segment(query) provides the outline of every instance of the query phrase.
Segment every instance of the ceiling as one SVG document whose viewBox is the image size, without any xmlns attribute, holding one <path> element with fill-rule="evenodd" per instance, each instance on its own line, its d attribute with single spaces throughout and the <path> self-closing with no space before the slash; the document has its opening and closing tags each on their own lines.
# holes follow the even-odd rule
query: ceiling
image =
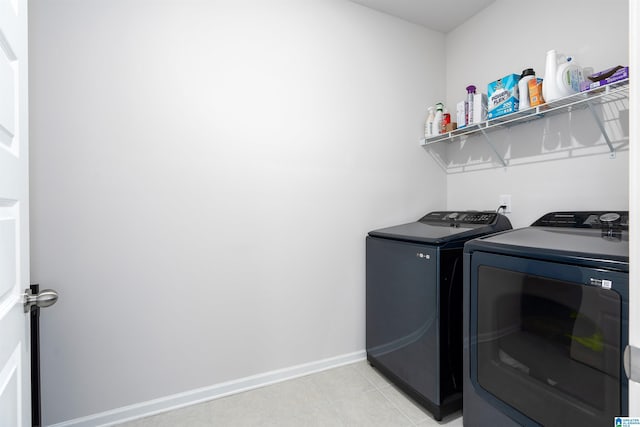
<svg viewBox="0 0 640 427">
<path fill-rule="evenodd" d="M 350 0 L 354 2 L 365 6 L 441 32 L 446 33 L 457 27 L 474 15 L 495 1 L 496 0 Z"/>
</svg>

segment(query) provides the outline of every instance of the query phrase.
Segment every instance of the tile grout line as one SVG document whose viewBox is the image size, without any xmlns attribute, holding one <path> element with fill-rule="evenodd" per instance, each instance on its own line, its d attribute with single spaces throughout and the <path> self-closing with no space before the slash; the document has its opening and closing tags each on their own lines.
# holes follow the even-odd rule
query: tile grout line
<svg viewBox="0 0 640 427">
<path fill-rule="evenodd" d="M 410 425 L 415 426 L 417 425 L 404 411 L 390 399 L 379 389 L 377 389 L 378 393 L 380 393 L 383 397 L 386 400 L 402 415 L 409 421 Z"/>
<path fill-rule="evenodd" d="M 377 384 L 363 371 L 365 370 L 357 366 L 358 362 L 348 365 L 351 371 L 355 371 L 358 377 L 365 380 L 369 385 L 370 387 L 363 391 L 363 393 L 376 393 L 377 395 L 382 397 L 382 399 L 391 404 L 391 407 L 397 411 L 401 417 L 403 417 L 409 423 L 408 426 L 415 426 L 415 423 L 396 405 L 385 396 L 381 391 Z M 342 398 L 338 400 L 343 400 L 348 401 L 350 398 Z M 390 386 L 388 383 L 384 386 Z M 367 365 L 368 368 L 372 369 L 371 367 Z"/>
<path fill-rule="evenodd" d="M 372 385 L 373 389 L 378 393 L 394 408 L 409 422 L 411 426 L 416 426 L 416 423 L 406 414 L 392 401 L 383 393 L 381 388 L 358 368 L 357 369 L 355 363 L 351 365 L 355 371 L 363 378 Z M 385 383 L 383 388 L 391 387 L 391 384 L 383 377 L 385 379 Z M 375 370 L 372 366 L 367 363 L 366 366 L 369 369 Z M 382 375 L 380 374 L 376 371 L 377 375 Z"/>
<path fill-rule="evenodd" d="M 358 372 L 373 385 L 376 391 L 381 394 L 384 399 L 388 402 L 403 416 L 407 419 L 412 426 L 417 426 L 418 424 L 396 404 L 388 397 L 387 397 L 383 391 L 384 389 L 393 388 L 393 385 L 383 376 L 370 365 L 367 362 L 367 367 L 375 372 L 384 379 L 384 383 L 379 385 L 375 383 L 364 374 L 362 372 Z M 418 421 L 419 422 L 425 421 L 423 420 L 427 418 L 425 415 L 425 418 Z M 403 395 L 403 397 L 407 399 L 409 398 Z M 355 370 L 358 371 L 358 369 Z"/>
</svg>

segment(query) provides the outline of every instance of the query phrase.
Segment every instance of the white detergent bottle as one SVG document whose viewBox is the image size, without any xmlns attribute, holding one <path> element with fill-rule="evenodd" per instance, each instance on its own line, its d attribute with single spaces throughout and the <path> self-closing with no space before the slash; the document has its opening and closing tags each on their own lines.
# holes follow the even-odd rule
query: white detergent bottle
<svg viewBox="0 0 640 427">
<path fill-rule="evenodd" d="M 555 50 L 551 50 L 547 52 L 545 68 L 545 74 L 542 87 L 544 100 L 548 102 L 571 95 L 580 91 L 580 84 L 583 78 L 582 68 L 570 57 L 565 57 L 558 63 L 559 56 Z"/>
<path fill-rule="evenodd" d="M 434 135 L 433 130 L 433 124 L 435 117 L 434 111 L 434 107 L 428 107 L 428 113 L 427 118 L 425 124 L 425 138 L 428 138 Z"/>
<path fill-rule="evenodd" d="M 567 56 L 565 61 L 561 61 L 561 65 L 558 66 L 557 77 L 559 90 L 563 97 L 580 92 L 580 85 L 583 80 L 583 69 L 575 62 L 571 56 Z"/>
<path fill-rule="evenodd" d="M 555 49 L 548 51 L 546 55 L 545 69 L 545 73 L 542 85 L 543 97 L 546 103 L 562 97 L 557 82 L 557 53 Z"/>
<path fill-rule="evenodd" d="M 440 134 L 442 126 L 443 116 L 443 112 L 444 104 L 440 102 L 436 104 L 436 110 L 435 117 L 433 123 L 433 134 L 431 135 L 436 135 Z"/>
</svg>

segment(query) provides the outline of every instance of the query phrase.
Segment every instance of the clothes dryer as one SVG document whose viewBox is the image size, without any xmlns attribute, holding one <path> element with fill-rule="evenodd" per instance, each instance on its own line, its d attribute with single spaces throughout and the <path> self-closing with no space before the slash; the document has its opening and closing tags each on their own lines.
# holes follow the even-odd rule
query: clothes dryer
<svg viewBox="0 0 640 427">
<path fill-rule="evenodd" d="M 627 415 L 628 409 L 628 382 L 623 370 L 623 351 L 628 343 L 629 267 L 628 244 L 628 212 L 554 212 L 543 216 L 531 226 L 469 241 L 465 246 L 464 295 L 464 425 L 482 427 L 549 426 L 594 426 L 613 425 L 615 417 Z"/>
</svg>

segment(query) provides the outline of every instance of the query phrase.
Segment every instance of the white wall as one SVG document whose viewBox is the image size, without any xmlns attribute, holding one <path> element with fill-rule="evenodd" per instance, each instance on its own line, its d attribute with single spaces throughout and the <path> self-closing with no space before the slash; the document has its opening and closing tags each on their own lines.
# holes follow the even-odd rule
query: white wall
<svg viewBox="0 0 640 427">
<path fill-rule="evenodd" d="M 364 349 L 364 237 L 367 230 L 411 220 L 445 205 L 445 176 L 417 143 L 422 134 L 426 101 L 444 98 L 444 87 L 432 84 L 444 68 L 444 36 L 342 0 L 236 0 L 230 1 L 34 0 L 30 2 L 32 280 L 60 292 L 59 304 L 43 313 L 42 330 L 43 409 L 45 424 L 55 423 L 214 384 Z"/>
<path fill-rule="evenodd" d="M 513 213 L 509 215 L 514 226 L 526 226 L 545 213 L 555 210 L 598 209 L 628 209 L 628 151 L 619 151 L 615 160 L 609 159 L 608 153 L 593 155 L 589 149 L 603 140 L 600 132 L 587 110 L 569 115 L 536 121 L 495 135 L 498 145 L 518 161 L 520 165 L 475 172 L 449 175 L 447 179 L 447 208 L 462 209 L 469 205 L 495 210 L 500 194 L 512 194 Z M 551 49 L 570 54 L 583 66 L 601 70 L 611 66 L 628 64 L 628 4 L 626 0 L 615 0 L 605 5 L 594 0 L 561 2 L 552 0 L 532 2 L 498 0 L 446 36 L 447 56 L 447 104 L 452 107 L 465 96 L 467 84 L 475 84 L 484 94 L 488 83 L 511 73 L 519 74 L 525 68 L 533 67 L 538 77 L 544 77 L 546 51 Z M 567 159 L 539 163 L 539 154 L 557 151 Z M 480 145 L 479 152 L 491 154 L 481 137 L 471 143 Z M 614 141 L 625 136 L 613 129 Z"/>
</svg>

